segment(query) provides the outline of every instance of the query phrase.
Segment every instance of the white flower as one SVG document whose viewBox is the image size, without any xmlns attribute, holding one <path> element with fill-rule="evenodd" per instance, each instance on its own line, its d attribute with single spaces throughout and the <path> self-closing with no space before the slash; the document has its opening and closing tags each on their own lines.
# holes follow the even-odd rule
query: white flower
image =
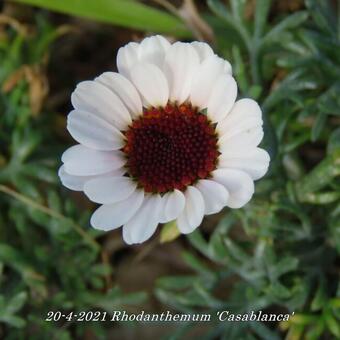
<svg viewBox="0 0 340 340">
<path fill-rule="evenodd" d="M 263 137 L 261 109 L 253 99 L 242 99 L 237 101 L 237 84 L 232 76 L 230 64 L 217 56 L 207 44 L 199 42 L 187 43 L 178 42 L 171 44 L 161 36 L 146 37 L 140 44 L 132 42 L 119 49 L 117 59 L 119 73 L 105 72 L 93 81 L 82 81 L 76 88 L 71 98 L 74 109 L 68 116 L 67 128 L 78 144 L 65 151 L 62 157 L 63 164 L 58 172 L 63 184 L 73 190 L 84 191 L 90 200 L 102 204 L 92 215 L 91 224 L 95 228 L 107 231 L 123 226 L 123 237 L 126 243 L 131 244 L 144 242 L 154 234 L 158 224 L 176 220 L 179 230 L 185 234 L 190 233 L 201 224 L 204 215 L 218 213 L 223 207 L 240 208 L 250 200 L 254 192 L 254 181 L 266 173 L 269 163 L 269 154 L 258 146 Z"/>
</svg>

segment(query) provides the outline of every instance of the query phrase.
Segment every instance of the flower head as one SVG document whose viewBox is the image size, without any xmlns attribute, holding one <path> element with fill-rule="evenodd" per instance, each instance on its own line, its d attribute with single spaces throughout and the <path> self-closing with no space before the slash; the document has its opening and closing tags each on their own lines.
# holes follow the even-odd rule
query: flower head
<svg viewBox="0 0 340 340">
<path fill-rule="evenodd" d="M 237 101 L 237 84 L 232 76 L 230 63 L 217 56 L 207 44 L 200 42 L 186 43 L 178 42 L 171 44 L 161 36 L 145 38 L 140 44 L 132 42 L 119 49 L 117 59 L 119 73 L 109 72 L 104 73 L 92 81 L 85 81 L 78 84 L 71 98 L 74 109 L 68 116 L 68 130 L 78 144 L 65 151 L 62 157 L 63 164 L 58 172 L 63 184 L 73 190 L 84 191 L 89 199 L 102 205 L 92 214 L 91 223 L 94 228 L 107 231 L 123 226 L 123 239 L 129 244 L 144 242 L 154 234 L 158 224 L 176 220 L 181 233 L 190 233 L 201 224 L 204 215 L 218 213 L 223 207 L 240 208 L 250 200 L 254 192 L 254 181 L 266 173 L 270 159 L 266 151 L 257 147 L 263 138 L 262 118 L 261 109 L 253 99 L 242 99 Z"/>
</svg>

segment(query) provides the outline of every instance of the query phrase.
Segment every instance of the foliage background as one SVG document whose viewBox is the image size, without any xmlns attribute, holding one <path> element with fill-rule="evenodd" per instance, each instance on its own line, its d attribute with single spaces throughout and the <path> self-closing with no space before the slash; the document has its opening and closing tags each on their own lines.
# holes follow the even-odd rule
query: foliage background
<svg viewBox="0 0 340 340">
<path fill-rule="evenodd" d="M 340 339 L 340 98 L 340 3 L 332 0 L 256 0 L 160 1 L 113 0 L 20 0 L 3 2 L 0 18 L 0 337 L 8 339 L 98 339 L 115 338 L 132 339 L 136 337 L 174 339 L 200 337 L 210 339 Z M 265 140 L 262 145 L 270 152 L 272 159 L 270 172 L 256 184 L 256 196 L 241 210 L 226 209 L 219 214 L 206 218 L 199 229 L 187 237 L 178 237 L 173 226 L 167 226 L 150 241 L 140 246 L 128 247 L 122 243 L 120 231 L 104 234 L 89 228 L 89 216 L 95 207 L 80 195 L 61 187 L 56 174 L 62 151 L 72 142 L 65 129 L 65 118 L 70 108 L 70 93 L 78 82 L 115 68 L 115 54 L 120 45 L 152 33 L 162 33 L 173 39 L 202 39 L 211 43 L 219 54 L 231 61 L 240 89 L 240 97 L 248 96 L 260 101 L 265 117 Z M 174 324 L 45 322 L 46 312 L 52 310 L 72 311 L 99 310 L 110 312 L 117 309 L 154 312 L 162 311 L 214 313 L 219 310 L 244 312 L 261 310 L 274 313 L 296 313 L 288 323 L 234 322 L 186 323 Z"/>
</svg>

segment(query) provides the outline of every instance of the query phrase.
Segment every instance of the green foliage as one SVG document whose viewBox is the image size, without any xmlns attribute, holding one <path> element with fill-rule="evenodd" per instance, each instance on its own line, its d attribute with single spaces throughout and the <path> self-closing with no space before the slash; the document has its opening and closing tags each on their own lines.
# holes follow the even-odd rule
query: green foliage
<svg viewBox="0 0 340 340">
<path fill-rule="evenodd" d="M 86 18 L 106 23 L 113 24 L 129 28 L 169 34 L 179 37 L 187 37 L 191 35 L 189 30 L 185 26 L 179 19 L 169 14 L 138 2 L 134 0 L 98 0 L 94 1 L 90 0 L 15 0 L 15 1 L 26 4 L 40 7 L 72 15 Z"/>
<path fill-rule="evenodd" d="M 30 103 L 30 83 L 19 70 L 29 70 L 39 68 L 43 77 L 43 64 L 52 42 L 59 34 L 43 17 L 37 17 L 37 35 L 27 35 L 9 28 L 4 31 L 6 38 L 1 38 L 0 51 L 0 58 L 2 65 L 0 77 L 3 90 L 0 95 L 0 212 L 0 321 L 11 329 L 9 339 L 46 339 L 49 335 L 59 339 L 71 339 L 71 334 L 67 327 L 59 328 L 60 324 L 52 322 L 44 322 L 48 311 L 86 311 L 90 309 L 107 311 L 141 303 L 146 298 L 146 294 L 141 292 L 126 294 L 112 282 L 112 268 L 103 255 L 103 251 L 95 238 L 99 235 L 88 227 L 89 211 L 77 208 L 75 203 L 61 187 L 57 178 L 57 169 L 61 152 L 65 147 L 54 131 L 55 115 L 44 112 L 33 115 Z M 73 326 L 79 337 L 91 326 L 93 333 L 100 336 L 105 325 L 101 323 L 83 327 L 80 323 Z"/>
<path fill-rule="evenodd" d="M 27 295 L 25 291 L 24 291 L 17 294 L 7 301 L 4 296 L 0 296 L 0 320 L 5 323 L 6 323 L 11 326 L 19 328 L 23 327 L 26 323 L 25 320 L 15 315 L 22 308 L 24 304 L 27 299 Z"/>
<path fill-rule="evenodd" d="M 268 175 L 257 184 L 257 195 L 245 208 L 233 211 L 228 210 L 209 236 L 197 231 L 188 236 L 189 242 L 199 253 L 183 254 L 183 259 L 192 269 L 194 274 L 190 276 L 165 277 L 158 280 L 156 294 L 162 302 L 180 311 L 193 313 L 201 311 L 215 315 L 217 311 L 226 310 L 236 313 L 263 310 L 273 312 L 283 309 L 296 315 L 288 322 L 282 323 L 274 330 L 258 323 L 222 322 L 216 321 L 200 336 L 204 338 L 248 339 L 274 339 L 283 337 L 281 331 L 286 332 L 288 339 L 320 339 L 323 335 L 339 339 L 340 285 L 337 264 L 339 260 L 340 206 L 340 191 L 339 182 L 340 170 L 339 99 L 340 35 L 336 11 L 328 1 L 306 1 L 306 8 L 287 16 L 268 19 L 272 1 L 257 1 L 251 18 L 246 16 L 247 1 L 230 1 L 229 8 L 221 0 L 208 0 L 209 7 L 216 16 L 209 16 L 208 20 L 215 28 L 219 47 L 232 62 L 242 95 L 260 100 L 266 116 L 266 137 L 263 145 L 272 155 L 271 169 Z M 193 323 L 178 328 L 178 339 L 193 330 L 197 325 Z M 226 286 L 224 294 L 219 290 Z"/>
<path fill-rule="evenodd" d="M 188 268 L 187 274 L 177 273 L 158 278 L 153 289 L 163 311 L 167 309 L 188 313 L 205 312 L 213 315 L 222 310 L 241 313 L 263 310 L 272 313 L 296 313 L 289 321 L 276 324 L 253 322 L 220 322 L 215 319 L 203 328 L 197 323 L 179 323 L 168 337 L 172 339 L 190 338 L 199 332 L 201 339 L 305 339 L 340 338 L 340 291 L 339 270 L 340 248 L 340 143 L 339 113 L 340 71 L 340 21 L 335 2 L 329 1 L 307 0 L 299 10 L 288 14 L 274 8 L 274 1 L 207 0 L 204 16 L 215 31 L 217 52 L 231 61 L 239 86 L 240 97 L 252 97 L 259 101 L 264 112 L 265 138 L 263 145 L 271 154 L 271 166 L 268 174 L 256 184 L 256 195 L 244 208 L 237 210 L 225 209 L 215 220 L 207 218 L 202 228 L 187 236 L 180 261 Z M 142 292 L 126 294 L 114 283 L 112 263 L 103 260 L 103 247 L 98 238 L 100 234 L 87 227 L 91 210 L 72 199 L 70 193 L 63 190 L 58 182 L 56 174 L 59 158 L 66 145 L 56 135 L 56 114 L 45 109 L 39 114 L 33 114 L 30 98 L 30 84 L 25 77 L 19 77 L 15 84 L 0 94 L 0 319 L 12 339 L 45 338 L 54 334 L 60 339 L 82 338 L 88 328 L 99 338 L 105 338 L 108 325 L 101 323 L 78 323 L 66 326 L 45 322 L 42 316 L 50 310 L 76 311 L 94 309 L 111 311 L 129 305 L 139 305 L 148 297 Z M 129 27 L 187 37 L 185 26 L 171 16 L 135 1 L 104 1 L 96 2 L 84 1 L 76 7 L 76 1 L 19 1 Z M 45 57 L 59 32 L 38 15 L 35 36 L 27 36 L 10 29 L 6 30 L 6 39 L 0 38 L 0 82 L 3 87 L 22 66 L 43 70 Z M 184 237 L 179 241 L 177 228 L 171 222 L 161 232 L 161 242 L 176 242 L 180 248 Z M 149 250 L 145 244 L 138 256 Z"/>
</svg>

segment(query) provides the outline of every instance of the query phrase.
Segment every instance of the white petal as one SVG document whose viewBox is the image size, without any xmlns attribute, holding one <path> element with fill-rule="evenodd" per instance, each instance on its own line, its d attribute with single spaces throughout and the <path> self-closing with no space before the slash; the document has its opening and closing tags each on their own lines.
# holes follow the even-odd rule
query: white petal
<svg viewBox="0 0 340 340">
<path fill-rule="evenodd" d="M 214 55 L 204 60 L 197 70 L 197 73 L 193 80 L 190 97 L 192 104 L 202 110 L 203 109 L 207 108 L 212 89 L 217 80 L 221 75 L 225 74 L 229 74 L 224 71 L 225 67 L 225 61 L 222 59 Z"/>
<path fill-rule="evenodd" d="M 76 141 L 90 148 L 101 150 L 116 150 L 121 148 L 124 144 L 124 137 L 122 133 L 112 125 L 108 123 L 104 120 L 88 112 L 79 110 L 72 110 L 67 118 L 67 129 Z"/>
<path fill-rule="evenodd" d="M 256 128 L 262 127 L 262 120 L 256 117 L 253 117 L 249 118 L 245 117 L 244 119 L 241 114 L 237 121 L 232 121 L 230 120 L 227 125 L 226 123 L 222 134 L 222 131 L 218 130 L 221 134 L 221 139 L 226 139 L 224 140 L 231 138 L 236 135 L 244 132 L 248 132 L 253 129 Z"/>
<path fill-rule="evenodd" d="M 82 191 L 84 185 L 86 181 L 93 178 L 92 176 L 76 176 L 68 174 L 65 170 L 65 168 L 63 164 L 59 169 L 58 174 L 63 185 L 68 188 L 75 191 Z"/>
<path fill-rule="evenodd" d="M 66 172 L 72 175 L 86 176 L 91 175 L 96 175 L 105 173 L 121 168 L 126 162 L 121 152 L 117 151 L 101 151 L 90 149 L 82 145 L 76 145 L 71 147 L 64 152 L 62 156 L 62 162 L 64 163 Z"/>
<path fill-rule="evenodd" d="M 138 211 L 123 227 L 123 237 L 126 243 L 130 244 L 141 243 L 145 241 L 151 237 L 155 231 L 160 220 L 162 215 L 163 202 L 159 194 L 155 195 L 148 195 L 145 199 L 141 207 Z"/>
<path fill-rule="evenodd" d="M 226 188 L 222 185 L 212 180 L 199 180 L 197 184 L 196 183 L 196 188 L 200 191 L 202 195 L 204 200 L 205 210 L 206 215 L 217 213 L 223 209 L 227 204 L 229 198 L 229 194 Z"/>
<path fill-rule="evenodd" d="M 171 45 L 165 38 L 159 35 L 155 35 L 157 36 L 148 37 L 142 40 L 139 47 L 139 61 L 143 63 L 149 63 L 161 68 L 163 64 L 165 55 L 167 51 Z"/>
<path fill-rule="evenodd" d="M 268 153 L 264 149 L 258 148 L 252 148 L 247 151 L 239 152 L 233 151 L 229 151 L 224 153 L 220 155 L 219 160 L 219 167 L 224 168 L 233 168 L 241 170 L 248 173 L 254 181 L 264 176 L 268 169 L 270 158 Z"/>
<path fill-rule="evenodd" d="M 254 147 L 258 146 L 263 138 L 264 134 L 262 126 L 254 127 L 242 132 L 228 136 L 227 134 L 219 139 L 218 143 L 219 145 L 219 151 L 222 153 L 226 153 L 231 151 L 235 151 L 239 152 L 243 150 L 247 150 Z"/>
<path fill-rule="evenodd" d="M 96 210 L 93 214 L 91 218 L 91 225 L 97 229 L 106 231 L 118 228 L 132 218 L 142 204 L 144 197 L 144 192 L 141 190 L 135 190 L 127 199 L 111 204 L 103 205 Z"/>
<path fill-rule="evenodd" d="M 211 47 L 206 43 L 202 42 L 195 41 L 190 44 L 195 48 L 195 49 L 198 55 L 199 55 L 200 61 L 201 62 L 208 58 L 209 57 L 214 55 L 214 53 Z"/>
<path fill-rule="evenodd" d="M 84 81 L 79 83 L 71 96 L 71 101 L 74 108 L 92 113 L 98 116 L 119 129 L 122 130 L 126 129 L 131 122 L 131 117 L 127 109 L 123 104 L 117 95 L 116 95 L 105 86 L 95 81 Z"/>
<path fill-rule="evenodd" d="M 184 208 L 185 204 L 185 197 L 182 192 L 176 189 L 172 192 L 167 193 L 161 198 L 164 202 L 164 211 L 162 219 L 160 222 L 162 223 L 166 223 L 170 221 L 175 220 L 182 212 Z"/>
<path fill-rule="evenodd" d="M 223 72 L 227 73 L 231 75 L 232 75 L 232 67 L 229 61 L 225 60 L 223 60 L 224 62 L 223 68 Z"/>
<path fill-rule="evenodd" d="M 164 63 L 164 72 L 168 80 L 170 96 L 170 101 L 176 101 L 180 104 L 187 100 L 189 96 L 191 88 L 192 80 L 199 65 L 199 58 L 194 48 L 188 43 L 176 42 L 167 51 Z"/>
<path fill-rule="evenodd" d="M 84 184 L 88 181 L 92 179 L 97 178 L 97 176 L 82 176 L 72 175 L 66 172 L 65 170 L 65 166 L 63 165 L 59 168 L 58 175 L 63 185 L 69 189 L 76 191 L 83 191 Z M 122 176 L 124 172 L 119 169 L 109 172 L 110 173 L 99 175 L 102 176 Z"/>
<path fill-rule="evenodd" d="M 217 79 L 212 89 L 210 98 L 209 98 L 207 107 L 208 115 L 213 122 L 218 122 L 224 119 L 227 115 L 233 106 L 235 102 L 237 95 L 237 84 L 234 78 L 227 74 L 223 74 Z"/>
<path fill-rule="evenodd" d="M 94 80 L 98 82 L 107 87 L 117 95 L 123 103 L 128 109 L 132 117 L 135 118 L 140 115 L 143 111 L 141 98 L 133 84 L 126 78 L 122 75 L 118 73 L 112 72 L 106 72 L 101 75 Z"/>
<path fill-rule="evenodd" d="M 217 124 L 217 131 L 222 135 L 228 135 L 230 136 L 254 127 L 263 125 L 262 117 L 262 113 L 260 108 L 256 101 L 246 98 L 237 101 L 226 118 Z"/>
<path fill-rule="evenodd" d="M 205 210 L 204 201 L 202 195 L 199 190 L 192 186 L 188 186 L 185 192 L 185 196 L 186 202 L 185 207 L 182 213 L 177 220 L 177 225 L 180 231 L 185 234 L 190 233 L 200 225 L 203 219 Z"/>
<path fill-rule="evenodd" d="M 91 180 L 85 183 L 84 187 L 84 191 L 87 196 L 94 202 L 102 204 L 108 204 L 118 202 L 124 200 L 128 197 L 136 190 L 137 184 L 128 177 L 121 176 L 119 177 L 99 177 Z"/>
<path fill-rule="evenodd" d="M 131 75 L 132 81 L 145 100 L 150 106 L 157 107 L 166 105 L 169 97 L 169 90 L 167 81 L 162 71 L 157 67 L 151 64 L 137 64 L 132 70 Z"/>
<path fill-rule="evenodd" d="M 225 186 L 229 193 L 229 198 L 227 206 L 231 208 L 239 208 L 243 206 L 249 202 L 254 192 L 254 183 L 250 176 L 246 173 L 242 171 L 233 169 L 216 169 L 212 174 L 215 181 Z"/>
<path fill-rule="evenodd" d="M 138 62 L 139 48 L 139 44 L 134 42 L 131 42 L 126 45 L 120 48 L 119 49 L 117 55 L 117 67 L 119 71 L 119 73 L 125 76 L 125 77 L 129 77 L 130 75 L 131 68 Z"/>
</svg>

